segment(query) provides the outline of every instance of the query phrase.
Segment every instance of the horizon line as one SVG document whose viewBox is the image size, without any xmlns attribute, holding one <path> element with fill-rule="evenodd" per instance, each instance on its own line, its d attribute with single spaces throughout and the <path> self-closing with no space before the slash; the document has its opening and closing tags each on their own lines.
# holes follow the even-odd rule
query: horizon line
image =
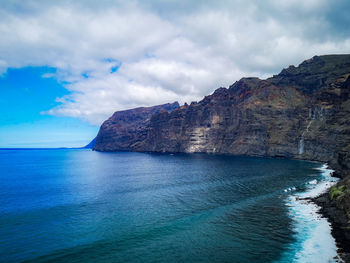
<svg viewBox="0 0 350 263">
<path fill-rule="evenodd" d="M 91 149 L 84 146 L 82 147 L 0 147 L 0 150 L 38 150 L 43 149 L 41 150 L 53 149 L 51 150 L 58 149 Z"/>
</svg>

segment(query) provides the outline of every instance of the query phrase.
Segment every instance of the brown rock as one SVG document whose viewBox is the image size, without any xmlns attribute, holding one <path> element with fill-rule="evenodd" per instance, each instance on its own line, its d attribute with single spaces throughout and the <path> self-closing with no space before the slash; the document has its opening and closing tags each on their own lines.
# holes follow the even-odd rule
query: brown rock
<svg viewBox="0 0 350 263">
<path fill-rule="evenodd" d="M 116 112 L 107 120 L 103 123 L 95 140 L 94 150 L 101 151 L 132 151 L 138 149 L 138 144 L 146 139 L 149 122 L 152 115 L 162 112 L 169 112 L 179 107 L 178 101 L 171 104 L 166 104 L 150 107 L 142 107 L 134 109 Z"/>
</svg>

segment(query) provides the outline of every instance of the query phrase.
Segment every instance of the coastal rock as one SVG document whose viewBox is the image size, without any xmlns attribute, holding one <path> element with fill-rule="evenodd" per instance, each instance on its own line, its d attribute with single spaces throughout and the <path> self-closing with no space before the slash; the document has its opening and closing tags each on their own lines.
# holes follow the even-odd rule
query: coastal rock
<svg viewBox="0 0 350 263">
<path fill-rule="evenodd" d="M 332 233 L 335 238 L 340 249 L 339 253 L 345 262 L 350 262 L 350 176 L 348 176 L 342 180 L 330 189 L 330 191 L 312 200 L 321 207 L 321 213 L 328 218 L 332 225 Z"/>
<path fill-rule="evenodd" d="M 146 139 L 149 122 L 152 115 L 163 112 L 167 113 L 172 111 L 179 107 L 178 101 L 171 104 L 170 103 L 149 107 L 142 107 L 134 109 L 116 112 L 107 120 L 103 123 L 95 140 L 94 150 L 101 151 L 131 151 L 139 149 L 138 144 Z"/>
</svg>

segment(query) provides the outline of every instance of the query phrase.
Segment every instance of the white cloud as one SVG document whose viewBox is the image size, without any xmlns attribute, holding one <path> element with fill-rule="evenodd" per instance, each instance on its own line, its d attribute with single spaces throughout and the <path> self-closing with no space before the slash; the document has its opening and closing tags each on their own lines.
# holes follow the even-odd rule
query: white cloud
<svg viewBox="0 0 350 263">
<path fill-rule="evenodd" d="M 47 74 L 42 77 L 55 77 L 64 84 L 71 94 L 57 100 L 62 104 L 46 112 L 50 114 L 71 116 L 84 119 L 94 124 L 98 124 L 115 111 L 138 106 L 158 104 L 178 100 L 182 103 L 197 100 L 221 86 L 227 86 L 244 76 L 255 76 L 264 77 L 277 73 L 283 67 L 297 63 L 316 54 L 335 53 L 350 53 L 350 36 L 336 33 L 334 21 L 327 21 L 331 7 L 331 1 L 303 1 L 297 0 L 279 1 L 271 0 L 264 2 L 235 0 L 237 1 L 131 1 L 127 3 L 120 1 L 65 1 L 4 1 L 0 17 L 0 74 L 6 73 L 7 68 L 19 68 L 27 66 L 47 66 L 57 68 L 56 75 Z M 113 67 L 120 67 L 113 73 Z"/>
</svg>

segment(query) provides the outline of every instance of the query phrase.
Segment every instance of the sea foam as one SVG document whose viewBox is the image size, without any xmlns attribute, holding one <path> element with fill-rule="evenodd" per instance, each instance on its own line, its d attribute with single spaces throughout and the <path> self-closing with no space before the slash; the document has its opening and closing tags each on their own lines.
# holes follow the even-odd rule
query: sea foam
<svg viewBox="0 0 350 263">
<path fill-rule="evenodd" d="M 317 169 L 322 172 L 320 180 L 312 180 L 306 184 L 307 191 L 301 192 L 293 192 L 286 200 L 286 204 L 288 207 L 290 215 L 294 223 L 294 237 L 296 241 L 288 247 L 287 251 L 283 254 L 281 259 L 277 262 L 313 262 L 317 263 L 326 262 L 341 262 L 337 254 L 337 249 L 335 240 L 331 234 L 331 227 L 329 222 L 318 213 L 319 207 L 308 199 L 319 196 L 337 182 L 336 178 L 331 177 L 333 170 L 328 169 L 327 165 L 324 165 Z"/>
</svg>

